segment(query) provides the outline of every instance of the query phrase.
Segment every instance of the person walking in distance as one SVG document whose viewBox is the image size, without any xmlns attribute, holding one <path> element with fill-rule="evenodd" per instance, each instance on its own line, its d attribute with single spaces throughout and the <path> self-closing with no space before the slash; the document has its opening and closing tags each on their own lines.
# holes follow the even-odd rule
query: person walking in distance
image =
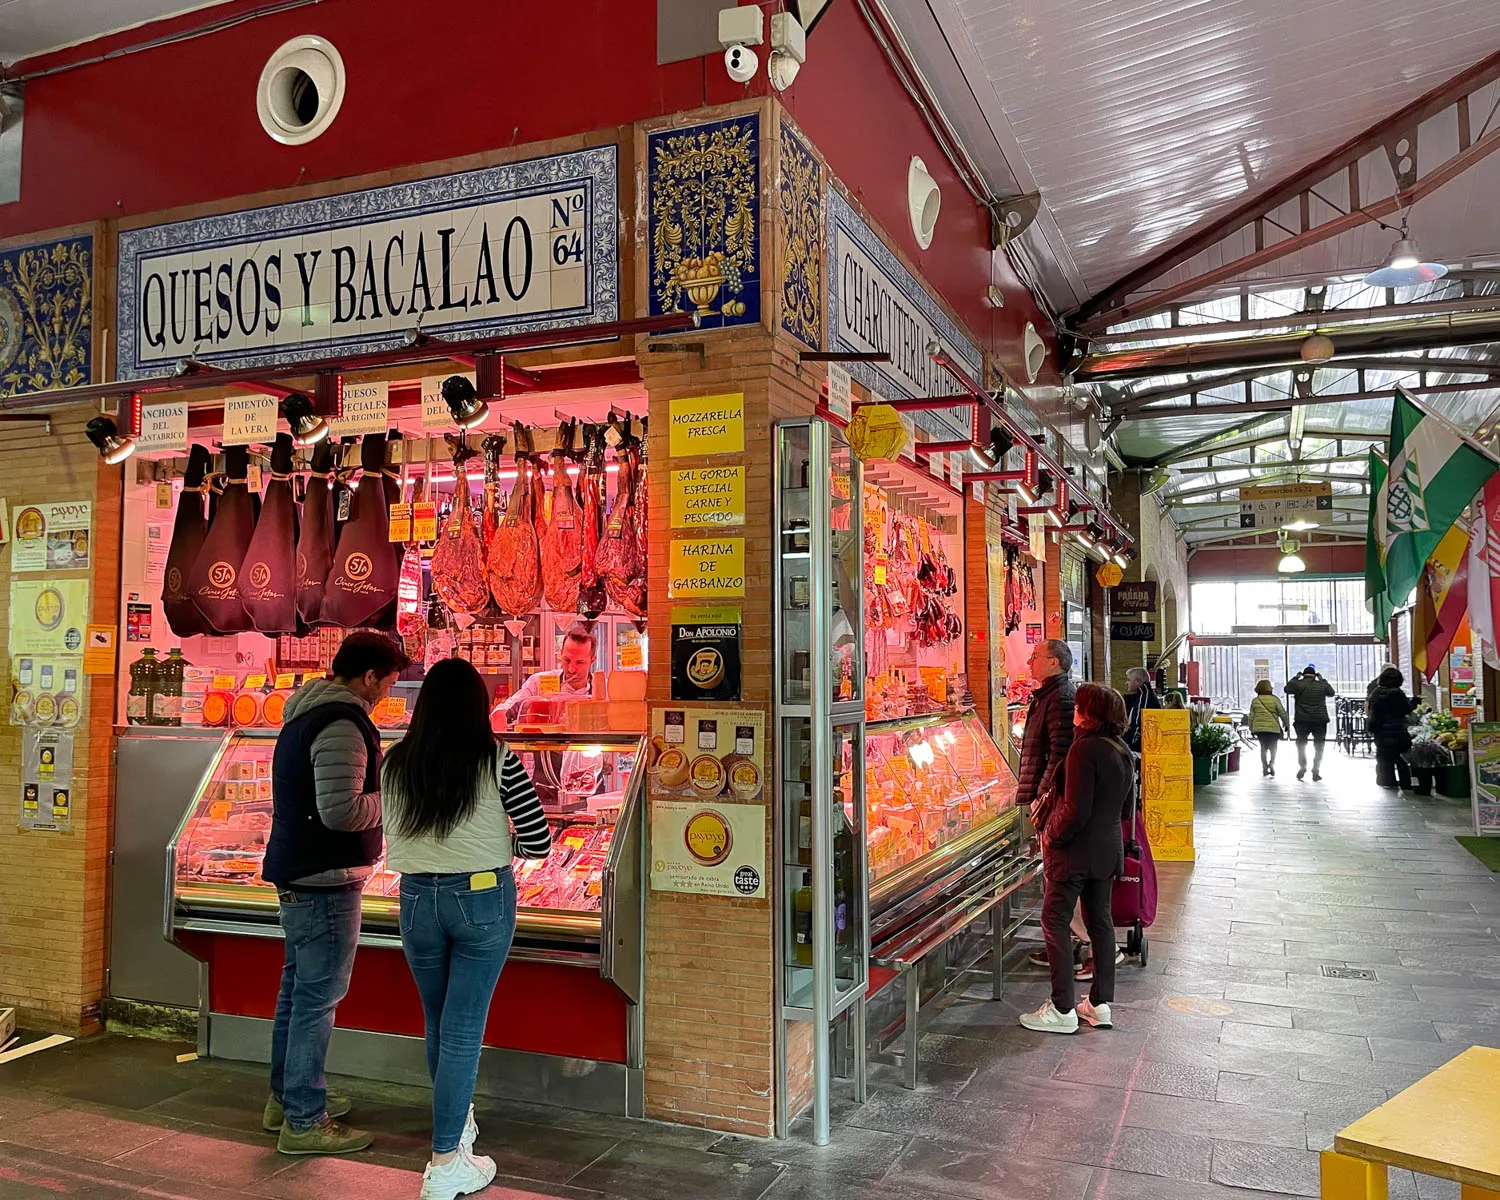
<svg viewBox="0 0 1500 1200">
<path fill-rule="evenodd" d="M 1274 777 L 1278 745 L 1284 733 L 1290 733 L 1288 713 L 1281 701 L 1273 693 L 1273 687 L 1269 680 L 1263 679 L 1257 682 L 1247 715 L 1248 730 L 1258 739 L 1260 745 L 1263 776 Z"/>
<path fill-rule="evenodd" d="M 1052 639 L 1034 645 L 1029 661 L 1034 687 L 1028 707 L 1023 737 L 1017 791 L 1017 807 L 1029 814 L 1036 830 L 1042 829 L 1045 807 L 1051 804 L 1060 786 L 1063 764 L 1074 737 L 1073 717 L 1074 685 L 1069 675 L 1072 665 L 1072 650 L 1065 641 Z M 1043 950 L 1029 955 L 1035 965 L 1047 965 L 1047 955 Z"/>
<path fill-rule="evenodd" d="M 346 637 L 331 664 L 332 678 L 306 682 L 285 705 L 285 723 L 277 738 L 272 765 L 273 819 L 262 870 L 263 879 L 277 887 L 285 956 L 271 1047 L 271 1093 L 262 1116 L 265 1130 L 279 1132 L 277 1150 L 285 1154 L 338 1154 L 367 1149 L 373 1137 L 336 1119 L 348 1113 L 350 1101 L 326 1093 L 325 1064 L 337 1006 L 348 990 L 360 928 L 362 888 L 383 847 L 379 782 L 382 742 L 368 713 L 387 694 L 410 660 L 390 638 L 373 632 L 355 632 Z"/>
<path fill-rule="evenodd" d="M 1097 1028 L 1110 1028 L 1116 963 L 1112 908 L 1113 882 L 1124 870 L 1122 820 L 1134 776 L 1132 757 L 1121 738 L 1126 726 L 1126 705 L 1118 692 L 1102 685 L 1084 684 L 1077 687 L 1074 712 L 1077 734 L 1067 754 L 1061 794 L 1045 811 L 1045 820 L 1039 823 L 1045 878 L 1041 920 L 1047 948 L 1051 979 L 1051 997 L 1036 1012 L 1023 1014 L 1019 1022 L 1029 1030 L 1076 1034 L 1080 1019 Z M 1075 1005 L 1075 978 L 1068 937 L 1070 915 L 1080 901 L 1093 951 L 1094 968 L 1090 996 Z"/>
<path fill-rule="evenodd" d="M 1314 782 L 1321 781 L 1320 771 L 1329 720 L 1327 700 L 1335 695 L 1332 685 L 1319 674 L 1315 664 L 1308 664 L 1304 671 L 1287 681 L 1284 687 L 1285 693 L 1293 697 L 1293 727 L 1296 734 L 1299 769 L 1297 775 L 1299 782 L 1307 773 L 1307 743 L 1310 737 L 1314 744 L 1312 775 Z"/>
<path fill-rule="evenodd" d="M 407 736 L 386 757 L 382 793 L 387 833 L 387 864 L 400 873 L 400 926 L 403 949 L 423 1003 L 427 1062 L 432 1085 L 433 1128 L 431 1157 L 422 1177 L 421 1200 L 449 1200 L 484 1189 L 496 1175 L 494 1160 L 472 1153 L 478 1134 L 472 1100 L 490 1002 L 514 936 L 517 914 L 516 886 L 511 867 L 513 857 L 544 859 L 552 849 L 549 829 L 536 791 L 519 758 L 491 733 L 487 690 L 481 674 L 464 659 L 450 658 L 435 664 L 423 681 Z"/>
</svg>

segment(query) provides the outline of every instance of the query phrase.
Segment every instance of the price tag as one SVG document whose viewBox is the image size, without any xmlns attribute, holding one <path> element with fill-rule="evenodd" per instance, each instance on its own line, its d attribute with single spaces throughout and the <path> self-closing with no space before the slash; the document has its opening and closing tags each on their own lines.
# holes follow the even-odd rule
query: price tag
<svg viewBox="0 0 1500 1200">
<path fill-rule="evenodd" d="M 412 504 L 412 523 L 411 540 L 420 542 L 437 540 L 437 508 L 435 502 L 428 501 Z"/>
<path fill-rule="evenodd" d="M 218 674 L 213 677 L 213 690 L 219 691 L 234 690 L 238 687 L 238 681 L 237 676 L 233 674 Z"/>
<path fill-rule="evenodd" d="M 336 506 L 336 521 L 345 522 L 349 520 L 351 516 L 353 492 L 349 487 L 344 487 L 338 490 Z"/>
<path fill-rule="evenodd" d="M 247 676 L 245 683 L 246 690 L 256 690 L 265 688 L 267 677 L 265 674 L 255 674 Z"/>
<path fill-rule="evenodd" d="M 209 815 L 210 820 L 214 822 L 221 822 L 228 817 L 233 806 L 230 801 L 215 801 L 210 804 Z"/>
<path fill-rule="evenodd" d="M 413 505 L 408 503 L 397 503 L 390 506 L 388 541 L 395 543 L 403 543 L 411 540 L 413 517 Z"/>
<path fill-rule="evenodd" d="M 538 684 L 540 693 L 544 695 L 557 695 L 560 691 L 560 676 L 548 674 L 539 678 Z"/>
<path fill-rule="evenodd" d="M 641 645 L 637 643 L 624 646 L 620 649 L 619 658 L 620 667 L 624 669 L 637 669 L 643 666 L 643 655 Z"/>
<path fill-rule="evenodd" d="M 173 488 L 170 482 L 158 482 L 155 489 L 155 508 L 159 510 L 171 510 L 173 506 Z"/>
<path fill-rule="evenodd" d="M 274 684 L 276 690 L 287 690 L 292 689 L 295 685 L 295 673 L 291 672 L 278 673 L 275 677 Z"/>
<path fill-rule="evenodd" d="M 874 584 L 883 585 L 887 582 L 888 556 L 883 551 L 875 555 L 873 568 Z"/>
<path fill-rule="evenodd" d="M 262 475 L 260 464 L 251 463 L 248 467 L 246 485 L 250 492 L 255 493 L 261 491 Z"/>
</svg>

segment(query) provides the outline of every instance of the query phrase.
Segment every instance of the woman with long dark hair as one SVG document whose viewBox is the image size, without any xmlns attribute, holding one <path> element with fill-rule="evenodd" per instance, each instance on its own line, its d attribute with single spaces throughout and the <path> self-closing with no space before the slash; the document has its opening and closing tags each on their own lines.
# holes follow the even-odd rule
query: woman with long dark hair
<svg viewBox="0 0 1500 1200">
<path fill-rule="evenodd" d="M 388 868 L 400 872 L 400 929 L 403 948 L 424 1006 L 427 1061 L 433 1088 L 432 1156 L 423 1176 L 421 1200 L 449 1200 L 483 1189 L 496 1175 L 493 1159 L 472 1154 L 477 1131 L 472 1104 L 482 1037 L 491 998 L 512 942 L 516 920 L 516 890 L 511 868 L 512 857 L 545 858 L 551 847 L 550 833 L 532 782 L 518 759 L 491 731 L 487 690 L 480 674 L 466 661 L 454 658 L 437 662 L 425 676 L 406 737 L 386 755 L 381 777 Z"/>
</svg>

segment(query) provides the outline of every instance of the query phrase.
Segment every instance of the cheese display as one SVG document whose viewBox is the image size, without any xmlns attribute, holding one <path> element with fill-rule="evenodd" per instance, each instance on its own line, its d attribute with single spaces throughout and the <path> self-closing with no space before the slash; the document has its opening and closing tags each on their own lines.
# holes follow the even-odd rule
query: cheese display
<svg viewBox="0 0 1500 1200">
<path fill-rule="evenodd" d="M 867 725 L 864 761 L 869 877 L 872 886 L 1004 815 L 1015 803 L 1016 780 L 980 720 L 973 714 L 947 714 Z M 856 764 L 844 762 L 839 792 L 846 796 L 854 794 L 848 776 Z"/>
</svg>

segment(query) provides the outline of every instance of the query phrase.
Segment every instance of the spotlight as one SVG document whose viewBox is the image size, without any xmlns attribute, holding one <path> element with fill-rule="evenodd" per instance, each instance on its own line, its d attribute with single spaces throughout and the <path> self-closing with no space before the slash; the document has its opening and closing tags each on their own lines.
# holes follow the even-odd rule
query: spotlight
<svg viewBox="0 0 1500 1200">
<path fill-rule="evenodd" d="M 90 420 L 86 426 L 86 437 L 96 446 L 103 461 L 108 465 L 117 465 L 123 462 L 135 452 L 137 444 L 135 437 L 122 437 L 115 421 L 111 417 L 101 415 Z"/>
<path fill-rule="evenodd" d="M 442 396 L 456 425 L 465 430 L 476 428 L 486 420 L 489 414 L 488 404 L 479 398 L 474 385 L 464 375 L 454 375 L 444 380 L 441 389 Z"/>
<path fill-rule="evenodd" d="M 1015 444 L 1014 436 L 1004 424 L 997 424 L 991 428 L 988 452 L 991 462 L 998 467 Z"/>
<path fill-rule="evenodd" d="M 316 413 L 311 399 L 303 393 L 292 392 L 282 399 L 280 406 L 281 415 L 288 421 L 295 444 L 302 446 L 311 446 L 327 437 L 330 431 L 329 423 Z"/>
</svg>

